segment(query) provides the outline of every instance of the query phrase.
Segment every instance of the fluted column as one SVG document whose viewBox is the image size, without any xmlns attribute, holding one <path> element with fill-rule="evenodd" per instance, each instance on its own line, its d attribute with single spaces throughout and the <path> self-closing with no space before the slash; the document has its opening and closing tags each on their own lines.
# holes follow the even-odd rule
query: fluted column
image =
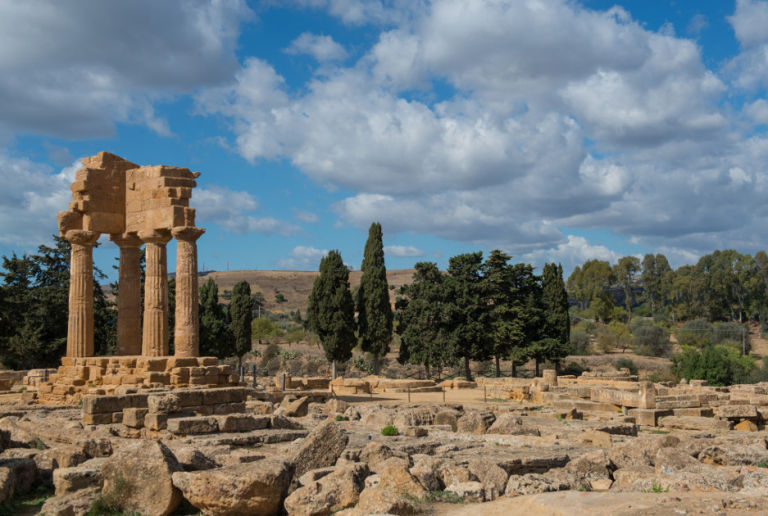
<svg viewBox="0 0 768 516">
<path fill-rule="evenodd" d="M 141 253 L 140 248 L 143 243 L 136 235 L 127 234 L 113 234 L 109 238 L 118 245 L 120 250 L 117 334 L 117 355 L 141 355 L 142 348 L 141 339 L 142 335 L 141 318 L 141 280 L 140 259 Z"/>
<path fill-rule="evenodd" d="M 97 232 L 78 230 L 71 230 L 66 232 L 65 237 L 71 244 L 68 329 L 66 357 L 79 357 L 94 356 L 94 303 L 93 266 L 92 249 L 99 236 Z"/>
<path fill-rule="evenodd" d="M 166 230 L 139 232 L 139 238 L 146 243 L 145 254 L 146 267 L 145 272 L 145 289 L 142 340 L 142 356 L 165 356 L 169 355 L 168 332 L 168 289 L 166 244 L 171 238 L 170 231 Z"/>
<path fill-rule="evenodd" d="M 175 356 L 184 357 L 199 357 L 199 325 L 198 312 L 199 308 L 198 291 L 197 239 L 204 233 L 205 229 L 194 227 L 180 227 L 173 229 L 172 233 L 177 242 L 176 288 L 175 303 L 175 321 L 174 336 Z"/>
</svg>

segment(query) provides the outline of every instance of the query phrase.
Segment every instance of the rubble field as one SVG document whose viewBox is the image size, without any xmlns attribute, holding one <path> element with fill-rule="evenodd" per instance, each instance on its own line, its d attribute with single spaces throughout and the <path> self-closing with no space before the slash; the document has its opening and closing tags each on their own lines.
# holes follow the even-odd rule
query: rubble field
<svg viewBox="0 0 768 516">
<path fill-rule="evenodd" d="M 492 378 L 454 379 L 439 383 L 427 380 L 284 378 L 257 379 L 258 386 L 115 388 L 108 392 L 92 388 L 76 404 L 39 404 L 33 382 L 17 379 L 25 388 L 0 396 L 0 498 L 10 513 L 60 515 L 105 514 L 306 515 L 429 514 L 544 514 L 561 515 L 768 514 L 768 450 L 765 425 L 768 420 L 768 384 L 710 387 L 697 380 L 676 385 L 641 382 L 624 370 L 569 378 L 545 370 L 542 379 Z M 34 496 L 41 498 L 32 509 L 19 503 Z"/>
</svg>

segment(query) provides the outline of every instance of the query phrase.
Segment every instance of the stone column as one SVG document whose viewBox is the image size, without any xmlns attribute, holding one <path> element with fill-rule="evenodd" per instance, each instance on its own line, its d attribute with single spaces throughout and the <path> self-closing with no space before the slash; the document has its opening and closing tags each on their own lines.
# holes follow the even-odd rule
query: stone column
<svg viewBox="0 0 768 516">
<path fill-rule="evenodd" d="M 141 291 L 140 248 L 143 243 L 136 235 L 127 234 L 113 234 L 109 238 L 118 245 L 120 250 L 118 306 L 117 337 L 117 355 L 140 355 L 142 350 L 141 337 L 142 330 L 141 325 Z"/>
<path fill-rule="evenodd" d="M 204 233 L 205 229 L 194 227 L 181 227 L 173 229 L 172 234 L 177 240 L 176 290 L 175 303 L 175 321 L 174 336 L 175 356 L 182 357 L 199 357 L 199 324 L 198 313 L 199 309 L 198 292 L 198 273 L 196 240 Z"/>
<path fill-rule="evenodd" d="M 93 266 L 92 249 L 99 236 L 96 232 L 80 230 L 70 230 L 65 233 L 65 237 L 71 244 L 68 329 L 66 357 L 81 357 L 94 356 L 94 301 Z"/>
<path fill-rule="evenodd" d="M 145 272 L 145 286 L 142 343 L 142 356 L 165 356 L 169 355 L 168 330 L 168 295 L 167 256 L 166 245 L 171 237 L 170 231 L 166 230 L 139 232 L 139 238 L 146 243 L 145 256 L 146 265 Z"/>
</svg>

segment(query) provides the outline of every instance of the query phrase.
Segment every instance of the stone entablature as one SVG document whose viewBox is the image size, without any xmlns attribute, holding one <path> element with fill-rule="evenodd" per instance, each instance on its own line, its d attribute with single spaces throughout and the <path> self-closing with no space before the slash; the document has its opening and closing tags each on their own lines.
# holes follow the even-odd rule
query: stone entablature
<svg viewBox="0 0 768 516">
<path fill-rule="evenodd" d="M 177 274 L 175 328 L 176 357 L 197 357 L 199 353 L 199 339 L 196 241 L 205 231 L 195 226 L 195 210 L 188 205 L 199 173 L 185 168 L 166 166 L 140 166 L 110 153 L 103 152 L 82 160 L 83 168 L 79 169 L 71 186 L 73 197 L 68 210 L 57 214 L 60 234 L 72 244 L 70 274 L 69 318 L 66 357 L 89 357 L 94 355 L 93 328 L 93 268 L 92 249 L 101 234 L 107 234 L 120 248 L 117 351 L 119 355 L 165 356 L 169 355 L 168 334 L 168 286 L 166 245 L 172 237 L 177 239 Z M 139 257 L 141 245 L 146 245 L 146 267 L 143 318 L 141 312 Z"/>
</svg>

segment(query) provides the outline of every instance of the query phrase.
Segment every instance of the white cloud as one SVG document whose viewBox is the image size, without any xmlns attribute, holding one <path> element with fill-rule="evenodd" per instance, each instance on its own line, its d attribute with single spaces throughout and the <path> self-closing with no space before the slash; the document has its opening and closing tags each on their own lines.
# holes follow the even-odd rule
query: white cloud
<svg viewBox="0 0 768 516">
<path fill-rule="evenodd" d="M 193 206 L 197 209 L 198 222 L 212 222 L 217 224 L 226 231 L 238 234 L 252 233 L 277 234 L 286 236 L 295 234 L 300 230 L 296 225 L 270 217 L 257 217 L 246 213 L 258 209 L 258 204 L 249 192 L 241 191 L 234 191 L 223 187 L 213 186 L 195 190 Z"/>
<path fill-rule="evenodd" d="M 320 220 L 318 215 L 312 212 L 304 211 L 298 210 L 300 211 L 296 211 L 296 218 L 303 222 L 313 224 L 317 223 Z"/>
<path fill-rule="evenodd" d="M 521 256 L 521 261 L 533 264 L 538 267 L 542 267 L 546 263 L 559 263 L 563 265 L 564 275 L 567 277 L 576 265 L 582 265 L 585 261 L 593 259 L 604 260 L 614 264 L 621 256 L 603 245 L 591 245 L 586 238 L 569 234 L 566 241 L 550 249 L 534 251 Z"/>
<path fill-rule="evenodd" d="M 724 101 L 731 85 L 703 64 L 700 48 L 692 41 L 642 27 L 621 7 L 598 12 L 566 0 L 543 2 L 438 0 L 400 11 L 400 17 L 381 14 L 398 2 L 307 0 L 302 5 L 324 9 L 348 23 L 381 23 L 384 28 L 362 57 L 347 66 L 324 64 L 301 89 L 287 83 L 269 62 L 256 58 L 247 59 L 232 84 L 204 91 L 197 99 L 200 112 L 232 118 L 238 152 L 248 160 L 287 159 L 316 182 L 352 192 L 333 206 L 342 221 L 364 228 L 377 219 L 393 232 L 407 230 L 507 249 L 515 255 L 559 248 L 564 253 L 597 248 L 565 237 L 560 227 L 604 228 L 646 244 L 699 250 L 717 239 L 742 243 L 752 250 L 766 238 L 763 203 L 768 182 L 768 138 L 752 133 L 742 114 L 731 112 Z M 760 35 L 739 18 L 746 8 L 766 3 L 740 2 L 732 22 L 748 51 L 764 48 Z M 760 123 L 763 105 L 760 99 L 745 106 L 743 114 Z M 353 13 L 346 19 L 339 9 L 343 4 Z"/>
<path fill-rule="evenodd" d="M 288 256 L 277 261 L 277 266 L 282 269 L 305 270 L 317 270 L 320 260 L 330 252 L 326 249 L 317 249 L 313 247 L 297 246 L 290 252 Z"/>
<path fill-rule="evenodd" d="M 4 185 L 0 192 L 0 243 L 25 248 L 31 248 L 44 243 L 50 243 L 51 235 L 58 234 L 56 212 L 66 210 L 72 195 L 69 186 L 74 179 L 75 172 L 81 165 L 78 161 L 54 174 L 49 167 L 23 159 L 14 158 L 0 152 L 0 184 Z"/>
<path fill-rule="evenodd" d="M 753 89 L 768 86 L 768 30 L 768 3 L 764 0 L 737 0 L 735 13 L 728 18 L 742 47 L 742 51 L 729 64 L 728 69 L 735 77 L 735 82 L 740 88 Z"/>
<path fill-rule="evenodd" d="M 306 32 L 291 42 L 286 52 L 290 54 L 306 54 L 310 55 L 320 62 L 329 61 L 340 61 L 346 59 L 347 53 L 343 46 L 334 41 L 332 37 L 325 35 L 319 35 Z"/>
<path fill-rule="evenodd" d="M 153 101 L 227 80 L 238 66 L 235 51 L 241 21 L 252 17 L 252 13 L 243 0 L 226 1 L 200 0 L 105 2 L 40 0 L 36 2 L 0 2 L 0 111 L 0 127 L 8 126 L 18 133 L 30 132 L 74 138 L 110 135 L 115 121 L 145 124 L 160 135 L 171 134 L 167 121 L 154 114 Z"/>
<path fill-rule="evenodd" d="M 413 246 L 390 245 L 388 246 L 384 246 L 384 251 L 386 255 L 390 255 L 396 257 L 420 257 L 425 255 L 424 251 L 420 249 Z"/>
<path fill-rule="evenodd" d="M 768 102 L 764 99 L 757 99 L 757 100 L 744 106 L 744 112 L 749 117 L 757 124 L 768 125 Z"/>
</svg>

